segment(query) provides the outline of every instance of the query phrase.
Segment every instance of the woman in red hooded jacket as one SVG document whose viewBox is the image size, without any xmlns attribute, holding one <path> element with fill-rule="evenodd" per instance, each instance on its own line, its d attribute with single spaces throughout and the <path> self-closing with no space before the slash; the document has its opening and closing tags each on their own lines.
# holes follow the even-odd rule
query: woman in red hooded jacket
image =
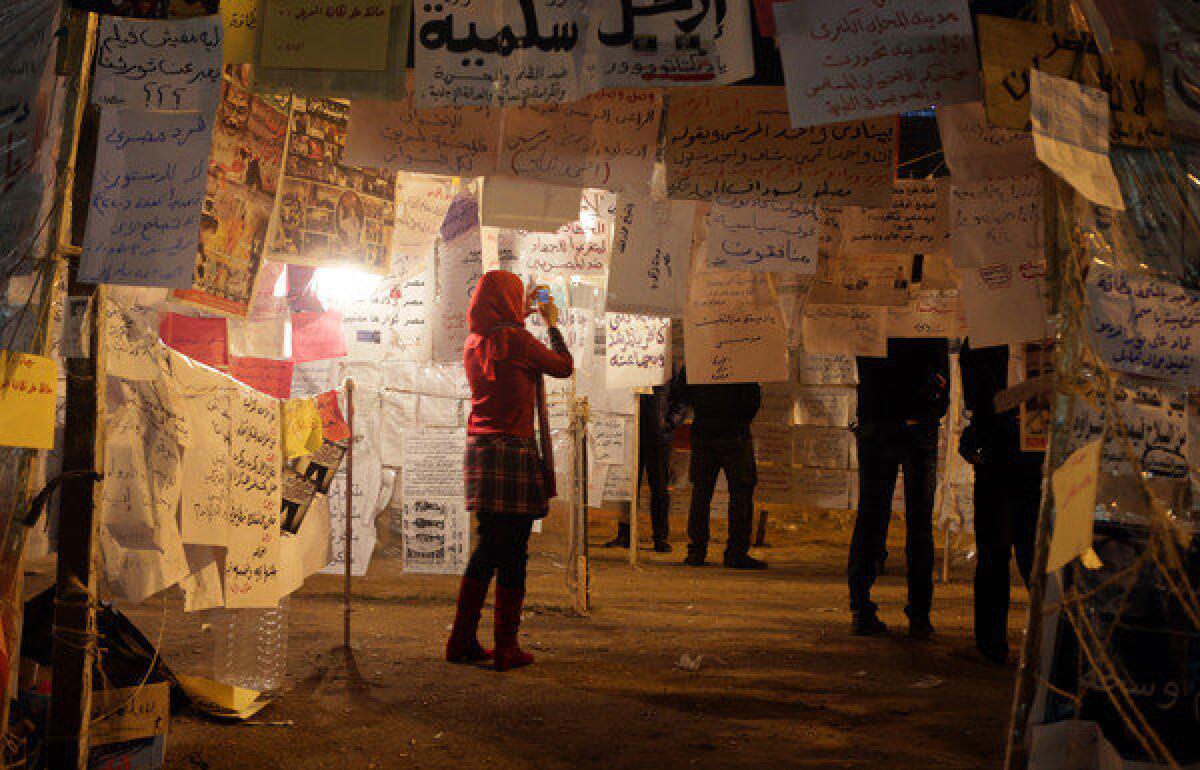
<svg viewBox="0 0 1200 770">
<path fill-rule="evenodd" d="M 495 668 L 502 671 L 534 662 L 532 656 L 520 649 L 517 640 L 525 587 L 528 540 L 535 520 L 546 516 L 554 479 L 534 437 L 534 415 L 543 393 L 542 375 L 565 378 L 573 372 L 573 360 L 556 326 L 558 310 L 551 302 L 537 305 L 549 330 L 552 349 L 542 345 L 524 326 L 524 318 L 532 312 L 532 293 L 527 295 L 520 279 L 508 271 L 493 270 L 483 275 L 472 297 L 466 314 L 470 333 L 464 348 L 464 366 L 473 397 L 464 466 L 467 507 L 478 520 L 478 540 L 462 580 L 453 630 L 447 644 L 446 657 L 449 662 L 475 662 L 493 659 Z M 475 635 L 492 576 L 496 576 L 494 653 L 481 647 Z"/>
</svg>

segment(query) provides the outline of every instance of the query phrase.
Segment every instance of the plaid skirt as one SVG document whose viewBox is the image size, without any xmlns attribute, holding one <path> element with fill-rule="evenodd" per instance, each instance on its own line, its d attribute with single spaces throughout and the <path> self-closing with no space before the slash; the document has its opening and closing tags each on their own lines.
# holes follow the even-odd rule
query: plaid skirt
<svg viewBox="0 0 1200 770">
<path fill-rule="evenodd" d="M 535 439 L 500 434 L 468 436 L 464 461 L 464 473 L 467 509 L 477 515 L 522 515 L 541 518 L 546 516 L 548 508 L 543 467 Z"/>
</svg>

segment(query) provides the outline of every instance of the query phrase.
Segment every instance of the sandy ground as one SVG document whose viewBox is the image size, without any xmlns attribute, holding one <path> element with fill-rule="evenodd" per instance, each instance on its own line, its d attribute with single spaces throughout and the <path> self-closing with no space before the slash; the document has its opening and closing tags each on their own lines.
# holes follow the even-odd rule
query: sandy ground
<svg viewBox="0 0 1200 770">
<path fill-rule="evenodd" d="M 847 538 L 844 526 L 828 526 L 802 537 L 797 526 L 771 530 L 772 547 L 757 552 L 772 563 L 762 574 L 681 567 L 681 543 L 670 557 L 644 552 L 643 567 L 631 570 L 626 553 L 593 548 L 592 615 L 573 616 L 563 574 L 562 538 L 535 535 L 523 639 L 538 657 L 535 666 L 506 674 L 441 662 L 442 646 L 452 614 L 457 578 L 401 575 L 396 562 L 376 561 L 369 576 L 355 581 L 355 649 L 365 686 L 355 691 L 320 674 L 341 634 L 341 578 L 317 575 L 291 600 L 287 690 L 250 725 L 219 724 L 195 715 L 181 715 L 171 722 L 167 767 L 182 770 L 238 768 L 760 768 L 994 768 L 1001 765 L 1013 674 L 970 658 L 970 565 L 958 565 L 950 584 L 937 586 L 934 641 L 916 644 L 902 635 L 903 584 L 897 556 L 876 594 L 890 635 L 866 640 L 850 636 L 842 571 Z M 182 672 L 209 673 L 212 635 L 170 610 L 163 647 L 167 662 Z M 134 613 L 152 640 L 158 633 L 162 615 L 150 608 Z M 703 656 L 698 671 L 676 665 L 682 655 Z M 612 532 L 610 521 L 596 521 L 592 543 Z M 1014 614 L 1014 630 L 1023 619 L 1023 603 Z M 491 635 L 487 612 L 483 639 Z"/>
</svg>

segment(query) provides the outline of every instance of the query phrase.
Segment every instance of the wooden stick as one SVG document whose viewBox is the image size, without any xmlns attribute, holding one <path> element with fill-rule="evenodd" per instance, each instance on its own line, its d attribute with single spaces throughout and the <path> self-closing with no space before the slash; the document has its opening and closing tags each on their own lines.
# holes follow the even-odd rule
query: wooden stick
<svg viewBox="0 0 1200 770">
<path fill-rule="evenodd" d="M 343 609 L 344 615 L 343 646 L 348 657 L 351 650 L 351 585 L 353 558 L 352 552 L 353 538 L 353 463 L 355 435 L 354 431 L 355 413 L 354 396 L 355 384 L 353 378 L 348 378 L 345 384 L 347 415 L 347 422 L 350 434 L 347 445 L 346 456 L 346 505 L 345 528 Z"/>
</svg>

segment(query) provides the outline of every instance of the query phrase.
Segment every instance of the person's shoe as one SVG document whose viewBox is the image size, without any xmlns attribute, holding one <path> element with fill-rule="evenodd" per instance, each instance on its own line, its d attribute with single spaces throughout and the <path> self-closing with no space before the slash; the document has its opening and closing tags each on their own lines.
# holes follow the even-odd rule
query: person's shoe
<svg viewBox="0 0 1200 770">
<path fill-rule="evenodd" d="M 518 638 L 524 595 L 524 591 L 519 589 L 505 588 L 498 585 L 496 591 L 494 634 L 495 639 L 494 666 L 496 671 L 504 671 L 532 664 L 534 660 L 533 656 L 519 647 Z"/>
<path fill-rule="evenodd" d="M 928 641 L 934 634 L 934 629 L 927 614 L 917 614 L 909 616 L 909 637 L 915 640 L 922 641 Z"/>
<path fill-rule="evenodd" d="M 687 555 L 683 561 L 683 565 L 693 567 L 700 567 L 705 566 L 706 554 L 694 551 L 689 551 Z"/>
<path fill-rule="evenodd" d="M 448 663 L 469 663 L 492 660 L 493 652 L 484 648 L 477 642 L 477 631 L 482 609 L 488 590 L 488 583 L 465 577 L 461 580 L 454 626 L 446 645 L 445 655 Z"/>
<path fill-rule="evenodd" d="M 653 551 L 659 553 L 671 553 L 673 550 L 671 545 L 666 540 L 655 540 L 653 546 Z"/>
<path fill-rule="evenodd" d="M 723 561 L 724 567 L 732 569 L 749 570 L 764 570 L 768 568 L 768 564 L 764 561 L 757 559 L 745 554 L 736 556 L 726 556 Z"/>
<path fill-rule="evenodd" d="M 852 633 L 857 636 L 879 636 L 886 632 L 888 626 L 878 617 L 877 610 L 873 607 L 853 612 L 852 619 Z"/>
<path fill-rule="evenodd" d="M 618 530 L 616 536 L 611 540 L 604 543 L 602 547 L 609 548 L 628 548 L 630 545 L 630 528 L 628 524 L 618 524 Z"/>
</svg>

